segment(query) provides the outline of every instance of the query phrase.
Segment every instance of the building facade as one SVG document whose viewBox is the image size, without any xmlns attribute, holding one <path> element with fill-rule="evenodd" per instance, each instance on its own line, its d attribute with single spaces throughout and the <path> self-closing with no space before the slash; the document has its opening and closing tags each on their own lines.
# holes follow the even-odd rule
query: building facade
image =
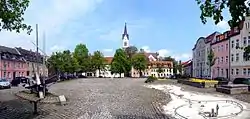
<svg viewBox="0 0 250 119">
<path fill-rule="evenodd" d="M 27 72 L 27 76 L 31 76 L 31 77 L 35 76 L 34 72 L 36 72 L 38 67 L 38 69 L 39 75 L 44 76 L 48 76 L 48 69 L 45 64 L 45 57 L 39 53 L 37 59 L 37 53 L 32 51 L 33 50 L 29 50 L 23 49 L 19 47 L 20 48 L 16 48 L 19 53 L 26 59 L 26 64 L 28 68 Z"/>
<path fill-rule="evenodd" d="M 216 36 L 216 39 L 213 40 L 211 44 L 211 47 L 214 54 L 215 64 L 211 67 L 212 71 L 212 78 L 218 77 L 222 77 L 229 78 L 229 46 L 230 31 L 228 31 L 224 33 Z"/>
<path fill-rule="evenodd" d="M 211 73 L 210 68 L 210 66 L 206 63 L 208 62 L 208 58 L 207 57 L 210 51 L 211 47 L 211 41 L 217 38 L 215 37 L 221 33 L 215 32 L 204 38 L 205 37 L 200 37 L 197 41 L 193 49 L 192 48 L 193 54 L 193 77 L 202 78 L 209 78 Z"/>
<path fill-rule="evenodd" d="M 183 63 L 182 64 L 182 73 L 184 76 L 193 77 L 193 67 L 192 62 L 193 64 L 192 60 L 189 60 Z"/>
<path fill-rule="evenodd" d="M 249 26 L 250 22 L 250 17 L 246 17 L 245 21 L 240 24 L 239 28 L 237 27 L 233 29 L 231 29 L 235 31 L 235 35 L 233 35 L 230 39 L 231 47 L 230 45 L 231 50 L 230 51 L 231 61 L 230 66 L 231 64 L 231 74 L 230 79 L 232 80 L 239 77 L 248 78 L 250 77 L 250 59 L 249 57 L 247 58 L 244 57 L 244 48 L 250 45 L 250 30 Z"/>
<path fill-rule="evenodd" d="M 7 78 L 5 79 L 11 80 L 16 77 L 21 76 L 25 76 L 27 75 L 27 71 L 28 67 L 26 63 L 25 63 L 26 61 L 22 55 L 18 53 L 16 49 L 15 48 L 11 48 L 3 46 L 0 46 L 0 78 Z"/>
<path fill-rule="evenodd" d="M 142 75 L 143 77 L 152 76 L 160 78 L 169 78 L 172 74 L 173 76 L 173 62 L 171 61 L 163 61 L 158 58 L 158 53 L 144 53 L 144 54 L 148 61 L 148 65 L 146 70 L 142 71 Z M 140 77 L 140 72 L 135 69 L 132 67 L 131 73 L 131 77 Z"/>
</svg>

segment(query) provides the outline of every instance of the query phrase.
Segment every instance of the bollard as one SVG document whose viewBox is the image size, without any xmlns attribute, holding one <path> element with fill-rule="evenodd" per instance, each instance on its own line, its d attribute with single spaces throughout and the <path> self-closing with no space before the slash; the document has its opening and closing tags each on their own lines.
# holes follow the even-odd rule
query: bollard
<svg viewBox="0 0 250 119">
<path fill-rule="evenodd" d="M 213 107 L 212 110 L 212 115 L 210 116 L 215 117 L 215 116 L 214 112 L 215 114 Z"/>
<path fill-rule="evenodd" d="M 216 110 L 216 116 L 217 118 L 218 114 L 219 107 L 217 103 Z"/>
</svg>

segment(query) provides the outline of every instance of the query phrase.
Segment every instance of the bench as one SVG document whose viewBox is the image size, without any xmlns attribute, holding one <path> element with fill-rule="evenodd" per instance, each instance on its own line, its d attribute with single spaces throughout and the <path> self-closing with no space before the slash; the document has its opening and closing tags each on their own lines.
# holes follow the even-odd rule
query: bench
<svg viewBox="0 0 250 119">
<path fill-rule="evenodd" d="M 39 98 L 36 94 L 32 93 L 31 93 L 28 91 L 21 91 L 15 94 L 18 98 L 20 98 L 24 100 L 31 101 L 29 102 L 33 103 L 33 110 L 34 108 L 33 113 L 36 114 L 37 114 L 37 104 L 40 100 L 41 102 L 41 98 Z"/>
</svg>

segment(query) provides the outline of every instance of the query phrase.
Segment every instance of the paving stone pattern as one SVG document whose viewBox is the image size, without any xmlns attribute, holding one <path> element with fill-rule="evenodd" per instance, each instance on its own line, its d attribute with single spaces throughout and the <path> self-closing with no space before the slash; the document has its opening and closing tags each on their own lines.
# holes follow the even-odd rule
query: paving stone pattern
<svg viewBox="0 0 250 119">
<path fill-rule="evenodd" d="M 50 91 L 58 95 L 65 95 L 68 101 L 66 105 L 62 106 L 54 104 L 38 104 L 39 112 L 39 116 L 32 115 L 32 105 L 27 101 L 23 101 L 18 99 L 13 95 L 21 88 L 14 88 L 6 90 L 0 90 L 0 119 L 45 119 L 43 118 L 50 119 L 167 119 L 171 118 L 163 114 L 162 115 L 161 105 L 166 103 L 171 99 L 160 91 L 147 88 L 144 87 L 144 80 L 140 79 L 106 79 L 102 78 L 98 79 L 93 78 L 89 79 L 79 79 L 65 82 L 57 83 L 50 87 Z"/>
</svg>

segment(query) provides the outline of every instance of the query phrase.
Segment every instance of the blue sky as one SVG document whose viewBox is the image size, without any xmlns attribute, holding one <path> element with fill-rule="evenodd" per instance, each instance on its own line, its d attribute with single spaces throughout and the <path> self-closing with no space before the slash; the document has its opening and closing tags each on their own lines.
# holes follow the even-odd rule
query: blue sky
<svg viewBox="0 0 250 119">
<path fill-rule="evenodd" d="M 172 56 L 178 59 L 187 60 L 191 57 L 193 47 L 197 39 L 201 36 L 206 36 L 215 31 L 222 32 L 229 28 L 225 21 L 221 22 L 219 25 L 215 25 L 211 20 L 205 25 L 202 24 L 199 17 L 200 15 L 200 11 L 195 0 L 177 0 L 173 1 L 165 0 L 69 0 L 50 0 L 34 1 L 32 0 L 29 7 L 26 12 L 25 17 L 25 22 L 32 25 L 34 27 L 37 22 L 39 25 L 39 30 L 40 48 L 43 48 L 42 44 L 43 34 L 45 34 L 46 44 L 46 53 L 51 55 L 51 52 L 67 49 L 73 50 L 76 44 L 81 43 L 85 43 L 91 52 L 98 50 L 102 51 L 105 56 L 112 56 L 116 48 L 121 47 L 122 43 L 121 36 L 123 32 L 125 22 L 127 22 L 127 26 L 131 44 L 139 48 L 143 48 L 147 51 L 152 52 L 160 52 L 160 55 L 165 56 Z M 35 42 L 35 31 L 29 36 L 24 33 L 25 32 L 18 34 L 4 31 L 0 33 L 1 38 L 0 39 L 1 45 L 4 45 L 12 47 L 17 46 L 23 47 L 29 49 L 34 49 L 34 45 L 30 42 Z"/>
</svg>

